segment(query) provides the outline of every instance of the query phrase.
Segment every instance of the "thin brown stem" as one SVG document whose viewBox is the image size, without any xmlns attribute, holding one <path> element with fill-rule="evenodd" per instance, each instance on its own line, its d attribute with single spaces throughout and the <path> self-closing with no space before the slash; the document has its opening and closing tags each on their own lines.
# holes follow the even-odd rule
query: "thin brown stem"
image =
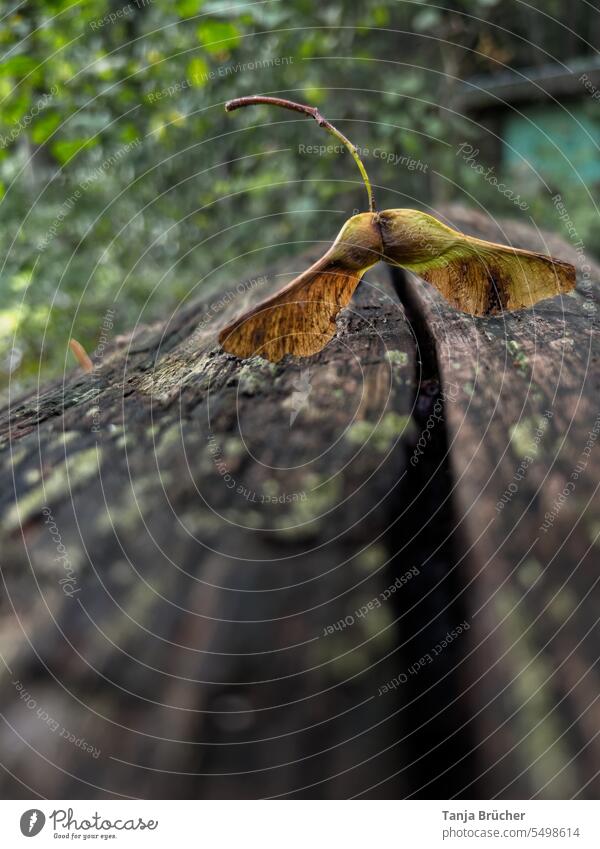
<svg viewBox="0 0 600 849">
<path fill-rule="evenodd" d="M 323 128 L 341 142 L 349 151 L 358 167 L 367 191 L 370 211 L 374 213 L 375 207 L 371 184 L 367 172 L 355 146 L 333 125 L 321 115 L 317 108 L 281 98 L 255 95 L 242 97 L 229 101 L 224 105 L 227 112 L 251 105 L 272 105 L 298 112 L 314 119 L 319 126 Z"/>
</svg>

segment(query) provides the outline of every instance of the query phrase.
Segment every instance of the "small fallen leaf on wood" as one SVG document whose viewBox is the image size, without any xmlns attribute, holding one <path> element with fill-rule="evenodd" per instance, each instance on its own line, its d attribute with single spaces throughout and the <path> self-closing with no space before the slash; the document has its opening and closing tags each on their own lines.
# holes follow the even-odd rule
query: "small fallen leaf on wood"
<svg viewBox="0 0 600 849">
<path fill-rule="evenodd" d="M 94 367 L 93 362 L 81 344 L 75 338 L 71 338 L 69 342 L 69 347 L 80 365 L 84 371 L 89 372 L 93 371 Z"/>
<path fill-rule="evenodd" d="M 376 213 L 370 182 L 356 148 L 314 108 L 278 98 L 254 96 L 237 99 L 226 104 L 227 111 L 254 104 L 271 104 L 294 110 L 312 118 L 345 145 L 357 163 L 367 190 L 370 211 L 352 217 L 345 224 L 331 247 L 322 258 L 278 292 L 235 319 L 220 331 L 219 340 L 225 350 L 243 358 L 259 355 L 276 363 L 286 354 L 309 356 L 323 349 L 336 333 L 335 317 L 349 302 L 363 274 L 380 260 L 412 271 L 436 288 L 455 308 L 476 316 L 488 316 L 531 306 L 542 299 L 569 292 L 575 287 L 575 270 L 572 265 L 545 255 L 489 242 L 462 234 L 426 213 L 410 209 L 394 209 Z"/>
</svg>

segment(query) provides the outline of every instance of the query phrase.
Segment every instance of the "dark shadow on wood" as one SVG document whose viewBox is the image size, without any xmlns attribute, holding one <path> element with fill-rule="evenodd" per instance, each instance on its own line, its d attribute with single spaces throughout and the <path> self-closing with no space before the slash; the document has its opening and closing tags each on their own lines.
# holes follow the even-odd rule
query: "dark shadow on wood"
<svg viewBox="0 0 600 849">
<path fill-rule="evenodd" d="M 434 341 L 402 270 L 390 267 L 393 284 L 414 332 L 417 351 L 415 419 L 418 431 L 401 492 L 403 518 L 393 526 L 389 541 L 390 548 L 394 551 L 393 572 L 399 576 L 415 566 L 420 573 L 396 595 L 397 614 L 400 618 L 399 640 L 401 660 L 399 666 L 406 676 L 406 683 L 401 686 L 403 727 L 411 730 L 404 743 L 410 761 L 405 765 L 405 782 L 415 798 L 449 798 L 475 779 L 476 772 L 473 753 L 476 746 L 468 703 L 464 697 L 466 656 L 470 644 L 468 627 L 443 647 L 443 641 L 465 621 L 469 625 L 462 593 L 465 579 L 463 570 L 466 544 L 457 522 L 452 496 L 453 484 L 445 419 L 447 393 L 442 390 Z M 467 796 L 472 798 L 481 796 L 477 786 L 471 786 Z"/>
</svg>

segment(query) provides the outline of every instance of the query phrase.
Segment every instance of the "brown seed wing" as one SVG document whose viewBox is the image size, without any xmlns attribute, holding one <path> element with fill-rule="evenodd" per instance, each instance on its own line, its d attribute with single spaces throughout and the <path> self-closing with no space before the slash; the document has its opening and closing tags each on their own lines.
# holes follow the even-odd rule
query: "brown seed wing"
<svg viewBox="0 0 600 849">
<path fill-rule="evenodd" d="M 570 264 L 542 254 L 507 247 L 464 236 L 462 244 L 455 246 L 439 259 L 434 266 L 426 269 L 415 269 L 417 274 L 436 287 L 451 304 L 462 311 L 479 316 L 496 314 L 506 310 L 516 310 L 531 306 L 540 300 L 569 292 L 574 288 L 576 280 L 575 268 Z"/>
<path fill-rule="evenodd" d="M 309 356 L 321 350 L 329 342 L 336 332 L 335 319 L 340 310 L 348 304 L 365 269 L 348 271 L 341 263 L 333 261 L 326 255 L 320 260 L 278 292 L 233 321 L 220 331 L 219 341 L 225 350 L 242 358 L 259 355 L 275 363 L 288 353 L 297 356 Z"/>
</svg>

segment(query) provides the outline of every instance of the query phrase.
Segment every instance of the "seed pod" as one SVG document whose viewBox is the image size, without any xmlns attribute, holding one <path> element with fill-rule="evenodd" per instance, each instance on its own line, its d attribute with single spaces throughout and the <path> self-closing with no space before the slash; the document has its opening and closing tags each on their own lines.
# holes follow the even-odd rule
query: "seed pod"
<svg viewBox="0 0 600 849">
<path fill-rule="evenodd" d="M 513 248 L 467 236 L 449 227 L 426 213 L 407 208 L 382 211 L 378 216 L 383 245 L 383 261 L 409 269 L 437 288 L 442 295 L 456 308 L 474 315 L 483 316 L 530 307 L 542 299 L 571 291 L 575 285 L 575 268 L 567 263 L 542 254 Z"/>
<path fill-rule="evenodd" d="M 307 357 L 321 350 L 335 333 L 335 316 L 349 301 L 364 272 L 380 259 L 413 271 L 438 289 L 453 306 L 473 315 L 484 316 L 531 306 L 541 299 L 568 292 L 575 287 L 575 270 L 572 265 L 537 253 L 512 248 L 464 235 L 423 212 L 407 209 L 397 209 L 376 213 L 371 183 L 356 147 L 314 107 L 276 97 L 256 95 L 234 99 L 226 104 L 227 112 L 253 105 L 276 106 L 306 115 L 345 145 L 360 171 L 368 196 L 370 212 L 350 218 L 329 251 L 309 269 L 276 294 L 235 320 L 221 331 L 219 339 L 224 349 L 243 358 L 258 354 L 276 362 L 288 353 Z"/>
<path fill-rule="evenodd" d="M 381 259 L 382 245 L 375 213 L 363 213 L 350 218 L 345 224 L 332 246 L 321 259 L 275 294 L 233 321 L 220 332 L 219 341 L 225 350 L 240 357 L 259 355 L 275 363 L 286 354 L 309 356 L 321 350 L 334 336 L 336 329 L 335 319 L 340 310 L 348 304 L 363 274 Z"/>
<path fill-rule="evenodd" d="M 575 285 L 575 270 L 572 265 L 545 255 L 492 243 L 462 234 L 423 212 L 407 209 L 395 209 L 377 213 L 363 213 L 348 220 L 330 249 L 321 259 L 277 293 L 233 321 L 220 332 L 219 340 L 225 350 L 241 357 L 259 355 L 276 362 L 288 353 L 298 356 L 309 356 L 321 350 L 336 333 L 335 317 L 347 305 L 363 274 L 380 260 L 409 269 L 437 288 L 454 307 L 478 317 L 529 307 L 542 299 L 571 291 Z"/>
</svg>

